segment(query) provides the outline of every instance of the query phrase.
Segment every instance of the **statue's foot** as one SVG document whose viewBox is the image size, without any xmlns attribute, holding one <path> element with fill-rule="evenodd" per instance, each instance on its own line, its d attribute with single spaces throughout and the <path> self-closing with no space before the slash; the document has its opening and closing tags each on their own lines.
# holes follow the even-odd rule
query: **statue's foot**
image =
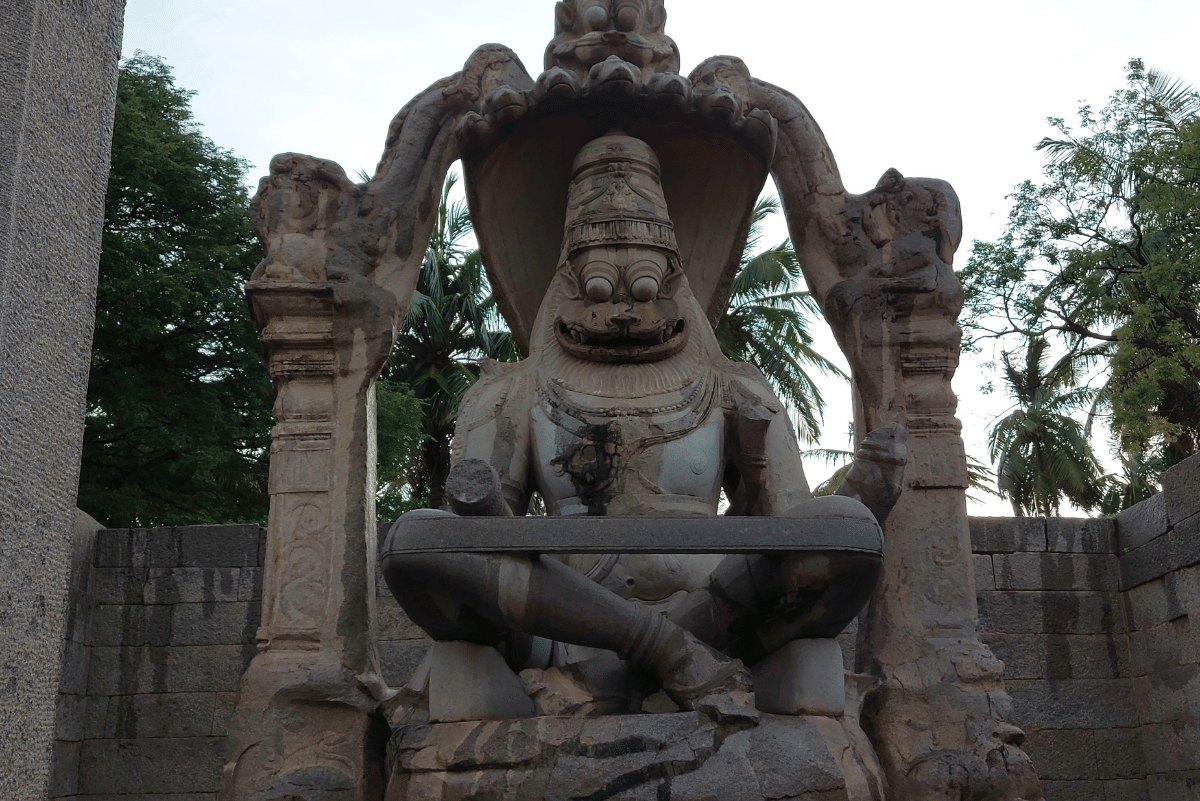
<svg viewBox="0 0 1200 801">
<path fill-rule="evenodd" d="M 903 489 L 903 477 L 908 458 L 906 443 L 908 433 L 904 425 L 894 424 L 870 432 L 857 449 L 853 464 L 837 494 L 854 498 L 867 506 L 881 526 L 897 501 Z"/>
<path fill-rule="evenodd" d="M 669 645 L 672 658 L 662 678 L 662 689 L 682 710 L 699 712 L 719 722 L 756 721 L 761 717 L 756 709 L 751 675 L 740 660 L 730 658 L 712 649 L 684 630 L 678 628 L 678 634 L 671 637 Z"/>
</svg>

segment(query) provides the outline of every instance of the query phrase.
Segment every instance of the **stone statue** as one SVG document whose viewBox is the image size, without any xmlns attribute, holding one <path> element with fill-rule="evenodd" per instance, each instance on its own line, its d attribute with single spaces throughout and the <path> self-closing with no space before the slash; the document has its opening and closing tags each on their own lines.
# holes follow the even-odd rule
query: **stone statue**
<svg viewBox="0 0 1200 801">
<path fill-rule="evenodd" d="M 948 183 L 887 171 L 874 190 L 849 194 L 818 124 L 797 97 L 753 77 L 740 58 L 715 56 L 683 75 L 662 0 L 561 0 L 543 71 L 535 80 L 507 47 L 485 44 L 455 74 L 430 86 L 395 116 L 376 175 L 356 185 L 333 163 L 292 153 L 276 157 L 253 205 L 266 256 L 247 288 L 277 390 L 260 647 L 242 682 L 220 800 L 379 801 L 387 780 L 382 713 L 415 694 L 385 687 L 375 650 L 374 385 L 413 293 L 446 170 L 461 158 L 473 222 L 496 301 L 526 359 L 518 365 L 488 365 L 461 409 L 450 492 L 455 510 L 402 519 L 385 548 L 390 586 L 414 620 L 438 639 L 424 675 L 429 699 L 507 672 L 514 703 L 428 725 L 412 721 L 394 731 L 388 801 L 419 798 L 646 797 L 1039 801 L 1042 790 L 1010 715 L 1001 664 L 979 640 L 965 500 L 966 464 L 951 379 L 958 364 L 961 291 L 951 265 L 962 231 L 959 201 Z M 712 329 L 725 307 L 755 203 L 768 175 L 775 181 L 805 277 L 853 368 L 859 454 L 839 498 L 810 499 L 787 416 L 760 374 L 721 357 Z M 614 654 L 664 688 L 635 715 L 611 718 L 603 705 L 574 704 L 600 717 L 530 718 L 535 693 L 569 694 L 613 678 L 587 667 Z M 864 606 L 854 670 L 842 685 L 834 635 Z M 874 547 L 823 554 L 798 546 L 799 533 L 818 531 L 831 546 L 868 524 Z M 730 544 L 763 525 L 775 533 L 751 549 Z M 535 490 L 554 517 L 521 518 Z M 779 693 L 825 683 L 820 703 Z M 689 531 L 706 533 L 705 550 L 689 547 Z M 724 489 L 730 516 L 714 517 Z M 610 548 L 605 537 L 645 547 Z M 492 535 L 510 532 L 520 548 Z"/>
<path fill-rule="evenodd" d="M 716 515 L 722 488 L 729 498 L 728 514 L 824 518 L 835 528 L 843 518 L 883 519 L 897 498 L 906 457 L 901 426 L 872 433 L 839 497 L 811 499 L 787 413 L 759 371 L 723 358 L 712 329 L 690 289 L 659 178 L 659 161 L 648 144 L 622 133 L 611 133 L 586 144 L 574 160 L 560 264 L 537 314 L 529 357 L 516 365 L 490 364 L 462 404 L 453 449 L 454 460 L 479 460 L 497 471 L 505 506 L 499 514 L 524 514 L 532 491 L 540 492 L 550 516 L 669 516 L 674 538 L 687 540 L 687 517 Z M 514 629 L 548 639 L 612 651 L 655 678 L 682 709 L 700 709 L 714 697 L 750 689 L 740 660 L 752 665 L 797 637 L 835 637 L 869 598 L 878 564 L 865 560 L 814 561 L 795 556 L 571 555 L 562 563 L 546 556 L 459 554 L 394 555 L 385 561 L 384 576 L 409 616 L 435 638 L 507 645 Z M 402 519 L 383 548 L 388 554 L 406 530 Z"/>
</svg>

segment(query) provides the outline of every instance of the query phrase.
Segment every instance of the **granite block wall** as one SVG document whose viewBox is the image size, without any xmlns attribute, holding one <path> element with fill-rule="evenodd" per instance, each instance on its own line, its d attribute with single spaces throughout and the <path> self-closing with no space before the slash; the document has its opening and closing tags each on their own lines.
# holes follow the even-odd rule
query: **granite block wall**
<svg viewBox="0 0 1200 801">
<path fill-rule="evenodd" d="M 1027 732 L 1026 748 L 1038 766 L 1048 801 L 1126 801 L 1195 801 L 1200 798 L 1200 620 L 1200 558 L 1200 456 L 1195 456 L 1163 474 L 1161 493 L 1109 520 L 1018 518 L 975 518 L 971 525 L 982 638 L 1006 664 L 1007 687 L 1014 700 L 1014 718 Z"/>
<path fill-rule="evenodd" d="M 74 801 L 213 801 L 219 787 L 227 730 L 239 692 L 241 675 L 255 653 L 255 635 L 260 621 L 265 530 L 257 526 L 213 526 L 101 530 L 97 523 L 77 557 L 57 723 L 57 736 L 50 798 Z M 394 603 L 380 575 L 380 654 L 386 680 L 394 686 L 403 684 L 424 655 L 429 642 Z"/>
<path fill-rule="evenodd" d="M 1026 730 L 1026 749 L 1038 767 L 1047 801 L 1143 799 L 1145 768 L 1141 755 L 1138 711 L 1134 702 L 1126 618 L 1121 591 L 1120 565 L 1116 550 L 1116 526 L 1113 520 L 1022 518 L 973 518 L 971 522 L 981 637 L 1006 664 L 1006 686 L 1013 699 L 1013 720 Z"/>
<path fill-rule="evenodd" d="M 1005 662 L 1015 721 L 1027 731 L 1027 748 L 1041 772 L 1047 801 L 1197 801 L 1200 797 L 1200 624 L 1200 558 L 1195 547 L 1200 538 L 1200 456 L 1164 477 L 1164 493 L 1112 520 L 977 517 L 971 521 L 981 636 Z M 71 629 L 65 653 L 52 798 L 88 801 L 213 801 L 219 782 L 225 735 L 243 672 L 253 654 L 261 601 L 263 531 L 254 525 L 103 531 L 94 534 L 94 549 L 81 548 L 72 597 Z M 385 680 L 394 687 L 403 684 L 424 655 L 429 642 L 391 599 L 381 576 L 377 576 L 380 654 Z M 839 637 L 849 666 L 853 659 L 853 631 Z"/>
</svg>

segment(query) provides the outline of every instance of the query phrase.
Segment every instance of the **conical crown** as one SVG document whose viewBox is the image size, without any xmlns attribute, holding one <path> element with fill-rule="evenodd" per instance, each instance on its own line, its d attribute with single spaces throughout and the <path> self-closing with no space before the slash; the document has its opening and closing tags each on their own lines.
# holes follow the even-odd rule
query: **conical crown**
<svg viewBox="0 0 1200 801">
<path fill-rule="evenodd" d="M 567 259 L 577 250 L 596 245 L 614 244 L 650 246 L 668 251 L 678 256 L 678 247 L 661 183 L 661 169 L 657 156 L 645 142 L 621 133 L 611 133 L 587 143 L 575 158 L 569 192 L 563 254 Z"/>
</svg>

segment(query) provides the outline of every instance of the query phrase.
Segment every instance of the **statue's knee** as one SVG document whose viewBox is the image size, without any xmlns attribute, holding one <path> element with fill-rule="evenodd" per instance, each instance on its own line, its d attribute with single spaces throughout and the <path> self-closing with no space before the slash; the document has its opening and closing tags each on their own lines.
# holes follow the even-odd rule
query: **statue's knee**
<svg viewBox="0 0 1200 801">
<path fill-rule="evenodd" d="M 867 506 L 858 500 L 847 496 L 837 495 L 830 495 L 811 498 L 801 503 L 784 513 L 784 517 L 827 518 L 833 520 L 842 519 L 860 521 L 875 521 L 875 517 Z"/>
</svg>

